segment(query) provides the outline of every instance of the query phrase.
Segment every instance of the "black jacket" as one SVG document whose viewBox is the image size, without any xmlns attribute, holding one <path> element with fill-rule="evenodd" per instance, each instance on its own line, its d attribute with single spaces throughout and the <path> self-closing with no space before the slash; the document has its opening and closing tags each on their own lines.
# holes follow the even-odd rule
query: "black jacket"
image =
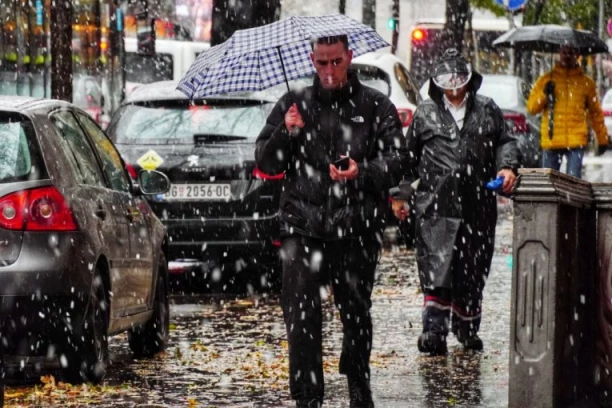
<svg viewBox="0 0 612 408">
<path fill-rule="evenodd" d="M 264 172 L 270 174 L 286 173 L 280 204 L 281 231 L 286 235 L 304 235 L 323 238 L 359 237 L 372 240 L 383 231 L 388 207 L 388 189 L 397 184 L 401 176 L 402 158 L 398 149 L 406 144 L 396 108 L 385 95 L 360 83 L 355 74 L 349 72 L 349 81 L 342 89 L 330 91 L 322 88 L 316 76 L 313 85 L 284 95 L 275 106 L 256 142 L 256 165 Z M 357 179 L 341 183 L 332 181 L 329 174 L 329 164 L 338 159 L 341 155 L 348 155 L 359 164 L 359 174 Z M 290 135 L 284 124 L 285 113 L 295 101 L 306 126 L 295 136 Z"/>
</svg>

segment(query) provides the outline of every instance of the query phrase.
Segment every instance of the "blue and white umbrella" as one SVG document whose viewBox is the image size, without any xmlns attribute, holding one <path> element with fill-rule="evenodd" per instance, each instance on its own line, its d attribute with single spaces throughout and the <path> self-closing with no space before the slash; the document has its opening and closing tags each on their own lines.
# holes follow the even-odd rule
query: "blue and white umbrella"
<svg viewBox="0 0 612 408">
<path fill-rule="evenodd" d="M 349 46 L 355 57 L 390 45 L 371 28 L 341 14 L 333 15 L 309 17 L 304 16 L 292 17 L 263 26 L 249 29 L 236 31 L 228 40 L 201 53 L 194 62 L 177 88 L 191 98 L 196 99 L 212 95 L 233 92 L 263 90 L 280 83 L 314 74 L 314 68 L 309 57 L 311 50 L 310 39 L 330 36 L 347 35 L 349 40 Z"/>
</svg>

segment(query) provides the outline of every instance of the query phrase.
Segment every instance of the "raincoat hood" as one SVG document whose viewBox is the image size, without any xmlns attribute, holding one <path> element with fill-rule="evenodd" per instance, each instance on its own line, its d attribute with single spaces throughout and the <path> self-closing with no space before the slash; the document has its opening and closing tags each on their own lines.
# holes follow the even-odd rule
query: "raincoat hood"
<svg viewBox="0 0 612 408">
<path fill-rule="evenodd" d="M 477 72 L 472 70 L 470 65 L 465 58 L 461 55 L 457 49 L 453 48 L 450 48 L 445 51 L 438 64 L 435 66 L 429 81 L 429 90 L 428 92 L 431 99 L 437 103 L 442 103 L 443 90 L 435 84 L 433 78 L 434 78 L 440 75 L 456 73 L 460 73 L 471 74 L 471 77 L 467 85 L 469 93 L 476 93 L 482 84 L 482 76 Z"/>
</svg>

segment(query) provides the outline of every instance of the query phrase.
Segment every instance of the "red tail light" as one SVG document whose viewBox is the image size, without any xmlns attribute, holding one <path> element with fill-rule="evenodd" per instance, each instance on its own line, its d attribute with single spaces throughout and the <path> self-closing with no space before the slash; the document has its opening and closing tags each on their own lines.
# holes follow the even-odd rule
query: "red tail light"
<svg viewBox="0 0 612 408">
<path fill-rule="evenodd" d="M 402 127 L 406 127 L 409 126 L 412 120 L 413 116 L 413 112 L 411 109 L 403 108 L 398 108 L 397 111 L 400 118 L 401 124 L 402 122 Z"/>
<path fill-rule="evenodd" d="M 43 187 L 41 188 L 21 191 L 10 194 L 0 198 L 0 227 L 11 230 L 40 231 L 73 231 L 77 229 L 71 211 L 60 192 L 54 187 Z"/>
<path fill-rule="evenodd" d="M 263 180 L 282 180 L 284 177 L 284 172 L 279 174 L 274 175 L 270 175 L 263 172 L 258 168 L 257 167 L 253 170 L 252 174 L 255 178 Z"/>
<path fill-rule="evenodd" d="M 507 120 L 511 120 L 513 124 L 511 130 L 514 132 L 529 132 L 529 127 L 526 118 L 523 114 L 517 113 L 505 113 L 503 117 Z"/>
<path fill-rule="evenodd" d="M 603 110 L 603 114 L 605 117 L 612 116 L 612 111 L 610 110 Z"/>
</svg>

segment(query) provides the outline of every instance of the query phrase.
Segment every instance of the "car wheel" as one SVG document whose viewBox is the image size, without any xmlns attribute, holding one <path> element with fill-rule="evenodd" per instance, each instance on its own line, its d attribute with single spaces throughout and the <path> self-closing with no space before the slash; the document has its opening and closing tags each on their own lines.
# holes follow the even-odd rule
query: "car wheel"
<svg viewBox="0 0 612 408">
<path fill-rule="evenodd" d="M 167 272 L 167 264 L 165 256 L 161 253 L 158 267 L 156 291 L 155 295 L 153 316 L 146 324 L 132 328 L 128 333 L 129 345 L 135 356 L 140 357 L 149 357 L 158 352 L 165 350 L 168 342 L 169 332 L 169 315 L 168 294 L 166 282 Z"/>
<path fill-rule="evenodd" d="M 108 358 L 108 343 L 109 309 L 108 297 L 100 269 L 96 267 L 92 283 L 92 287 L 86 314 L 82 327 L 76 330 L 71 338 L 71 344 L 67 345 L 65 352 L 60 358 L 64 376 L 70 383 L 88 382 L 98 383 L 105 377 Z"/>
</svg>

